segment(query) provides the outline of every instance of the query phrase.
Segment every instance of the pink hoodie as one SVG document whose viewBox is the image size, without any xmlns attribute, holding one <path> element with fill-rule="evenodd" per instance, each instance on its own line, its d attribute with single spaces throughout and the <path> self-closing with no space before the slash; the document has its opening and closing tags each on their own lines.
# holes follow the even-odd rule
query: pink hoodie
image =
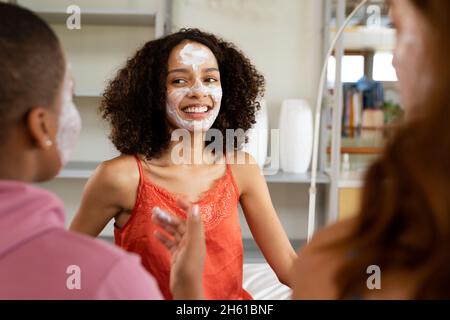
<svg viewBox="0 0 450 320">
<path fill-rule="evenodd" d="M 0 180 L 0 299 L 161 299 L 162 297 L 155 281 L 141 266 L 139 258 L 103 241 L 66 231 L 64 227 L 64 216 L 62 203 L 52 194 L 23 183 Z"/>
</svg>

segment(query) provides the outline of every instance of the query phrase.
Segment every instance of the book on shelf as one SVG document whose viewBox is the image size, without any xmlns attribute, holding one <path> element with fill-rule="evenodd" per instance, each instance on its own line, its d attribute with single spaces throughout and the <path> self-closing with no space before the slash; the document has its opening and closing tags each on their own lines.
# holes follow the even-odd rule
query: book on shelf
<svg viewBox="0 0 450 320">
<path fill-rule="evenodd" d="M 383 133 L 371 130 L 365 130 L 365 128 L 381 128 L 384 124 L 384 113 L 382 108 L 384 104 L 384 92 L 383 83 L 363 78 L 355 83 L 345 83 L 343 87 L 343 95 L 344 99 L 343 106 L 342 124 L 343 130 L 343 136 L 352 138 L 359 135 L 363 138 L 378 138 L 376 136 Z"/>
</svg>

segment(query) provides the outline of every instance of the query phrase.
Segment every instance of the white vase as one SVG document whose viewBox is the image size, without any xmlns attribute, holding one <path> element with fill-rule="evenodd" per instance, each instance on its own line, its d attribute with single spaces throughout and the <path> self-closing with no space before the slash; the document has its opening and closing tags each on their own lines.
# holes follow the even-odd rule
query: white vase
<svg viewBox="0 0 450 320">
<path fill-rule="evenodd" d="M 260 100 L 261 109 L 257 112 L 255 120 L 256 122 L 253 127 L 249 130 L 248 137 L 248 143 L 244 144 L 243 150 L 247 152 L 253 156 L 261 169 L 264 167 L 266 160 L 267 156 L 268 142 L 268 133 L 269 125 L 268 116 L 267 105 L 265 100 Z"/>
<path fill-rule="evenodd" d="M 280 162 L 281 168 L 284 172 L 295 173 L 307 173 L 311 161 L 313 141 L 313 117 L 311 108 L 305 100 L 285 100 L 282 105 L 280 119 Z"/>
</svg>

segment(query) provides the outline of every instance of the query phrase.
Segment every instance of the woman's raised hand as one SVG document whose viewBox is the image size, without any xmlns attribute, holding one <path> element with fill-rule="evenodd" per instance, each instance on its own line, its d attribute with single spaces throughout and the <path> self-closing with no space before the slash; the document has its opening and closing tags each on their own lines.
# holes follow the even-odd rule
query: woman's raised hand
<svg viewBox="0 0 450 320">
<path fill-rule="evenodd" d="M 170 284 L 170 288 L 174 299 L 187 300 L 204 299 L 203 288 L 203 275 L 205 251 L 206 252 L 203 225 L 198 205 L 193 205 L 184 199 L 177 199 L 177 205 L 187 213 L 187 222 L 156 207 L 154 208 L 152 218 L 154 223 L 163 229 L 155 231 L 155 235 L 159 240 L 170 252 L 172 257 L 171 261 Z"/>
</svg>

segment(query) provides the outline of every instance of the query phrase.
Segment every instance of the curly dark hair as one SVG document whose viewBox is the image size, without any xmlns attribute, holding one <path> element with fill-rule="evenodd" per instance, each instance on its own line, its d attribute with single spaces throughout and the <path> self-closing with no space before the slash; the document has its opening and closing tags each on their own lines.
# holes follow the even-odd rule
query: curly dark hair
<svg viewBox="0 0 450 320">
<path fill-rule="evenodd" d="M 255 122 L 255 113 L 261 108 L 257 99 L 263 96 L 265 84 L 264 77 L 257 71 L 248 58 L 231 43 L 225 41 L 209 33 L 203 32 L 197 29 L 181 29 L 180 31 L 146 43 L 125 65 L 108 85 L 104 93 L 100 108 L 101 115 L 111 126 L 110 139 L 118 150 L 123 154 L 142 154 L 148 159 L 157 157 L 168 148 L 171 139 L 169 126 L 166 116 L 166 82 L 168 71 L 168 59 L 173 48 L 184 41 L 193 41 L 207 46 L 214 54 L 218 62 L 223 93 L 220 112 L 212 128 L 220 130 L 225 138 L 227 129 L 242 129 L 247 132 Z M 241 147 L 242 142 L 235 139 L 233 148 L 237 149 Z"/>
</svg>

